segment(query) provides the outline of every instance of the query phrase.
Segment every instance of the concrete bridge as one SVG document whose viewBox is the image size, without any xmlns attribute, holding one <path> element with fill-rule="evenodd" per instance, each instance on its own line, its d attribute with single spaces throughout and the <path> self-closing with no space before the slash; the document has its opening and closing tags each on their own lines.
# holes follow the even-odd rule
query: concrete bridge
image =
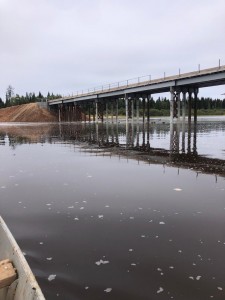
<svg viewBox="0 0 225 300">
<path fill-rule="evenodd" d="M 164 92 L 170 92 L 170 120 L 172 124 L 174 120 L 180 120 L 182 110 L 182 120 L 184 121 L 187 109 L 188 121 L 191 122 L 191 116 L 192 106 L 194 109 L 194 120 L 196 123 L 197 117 L 197 101 L 198 93 L 200 88 L 222 85 L 225 85 L 225 65 L 216 67 L 200 70 L 200 66 L 197 71 L 187 73 L 179 74 L 172 76 L 160 78 L 154 80 L 149 76 L 140 77 L 95 88 L 89 89 L 86 91 L 77 92 L 73 95 L 54 100 L 48 100 L 49 107 L 58 111 L 59 117 L 59 121 L 79 121 L 82 119 L 90 121 L 91 119 L 96 122 L 103 121 L 104 113 L 107 122 L 110 112 L 113 122 L 113 116 L 118 120 L 118 100 L 123 98 L 126 114 L 126 122 L 130 119 L 134 119 L 134 106 L 136 111 L 135 117 L 139 122 L 139 99 L 142 99 L 143 115 L 143 121 L 147 118 L 148 122 L 150 117 L 150 108 L 149 104 L 151 95 Z M 93 113 L 93 117 L 91 117 L 91 110 Z"/>
</svg>

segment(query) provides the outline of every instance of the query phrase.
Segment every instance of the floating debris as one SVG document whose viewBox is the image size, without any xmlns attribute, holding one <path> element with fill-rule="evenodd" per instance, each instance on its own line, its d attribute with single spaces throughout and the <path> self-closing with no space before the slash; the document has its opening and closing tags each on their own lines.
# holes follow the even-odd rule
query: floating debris
<svg viewBox="0 0 225 300">
<path fill-rule="evenodd" d="M 102 264 L 108 264 L 109 262 L 110 261 L 100 259 L 100 260 L 94 263 L 99 266 Z"/>
<path fill-rule="evenodd" d="M 158 291 L 157 289 L 157 294 L 161 293 L 165 290 L 161 287 L 159 287 Z"/>
<path fill-rule="evenodd" d="M 163 221 L 159 222 L 160 225 L 165 225 L 165 222 L 161 222 Z"/>
<path fill-rule="evenodd" d="M 179 192 L 183 190 L 180 188 L 174 188 L 173 190 Z"/>
<path fill-rule="evenodd" d="M 108 293 L 112 291 L 112 288 L 107 288 L 103 291 L 107 293 Z"/>
<path fill-rule="evenodd" d="M 49 275 L 48 280 L 49 281 L 51 281 L 55 279 L 56 277 L 56 275 L 52 274 L 53 275 Z"/>
</svg>

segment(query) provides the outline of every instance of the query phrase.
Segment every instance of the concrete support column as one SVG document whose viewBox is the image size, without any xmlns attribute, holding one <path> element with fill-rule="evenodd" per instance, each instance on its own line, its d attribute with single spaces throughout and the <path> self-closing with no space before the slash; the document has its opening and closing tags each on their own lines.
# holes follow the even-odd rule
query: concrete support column
<svg viewBox="0 0 225 300">
<path fill-rule="evenodd" d="M 77 105 L 78 104 L 74 103 L 74 120 L 77 121 Z"/>
<path fill-rule="evenodd" d="M 108 100 L 106 100 L 106 121 L 108 124 Z"/>
<path fill-rule="evenodd" d="M 194 90 L 194 122 L 197 123 L 197 102 L 198 96 L 197 98 L 198 94 L 198 88 L 197 88 L 195 89 Z"/>
<path fill-rule="evenodd" d="M 139 97 L 137 97 L 136 100 L 136 122 L 139 123 Z"/>
<path fill-rule="evenodd" d="M 170 123 L 173 123 L 174 109 L 174 100 L 175 98 L 174 89 L 172 86 L 170 89 L 171 98 L 170 101 Z"/>
<path fill-rule="evenodd" d="M 182 107 L 182 121 L 185 122 L 186 110 L 186 91 L 183 91 Z"/>
<path fill-rule="evenodd" d="M 128 98 L 126 94 L 125 95 L 125 105 L 126 119 L 126 123 L 128 123 L 128 119 L 129 115 L 128 114 Z"/>
<path fill-rule="evenodd" d="M 146 103 L 145 95 L 142 99 L 144 100 L 142 100 L 143 102 L 143 124 L 145 121 L 145 101 Z"/>
<path fill-rule="evenodd" d="M 147 102 L 147 123 L 149 123 L 150 119 L 150 103 L 151 95 L 148 95 Z"/>
<path fill-rule="evenodd" d="M 95 101 L 95 122 L 98 123 L 98 103 L 99 102 Z"/>
<path fill-rule="evenodd" d="M 59 119 L 58 119 L 60 123 L 61 121 L 61 108 L 59 104 L 58 109 L 58 115 Z"/>
<path fill-rule="evenodd" d="M 116 123 L 118 123 L 118 99 L 116 99 Z"/>
<path fill-rule="evenodd" d="M 132 124 L 134 120 L 134 99 L 132 99 L 131 102 L 131 112 Z"/>
<path fill-rule="evenodd" d="M 114 102 L 113 101 L 115 100 L 112 100 L 111 103 L 111 118 L 113 124 L 114 122 Z"/>
<path fill-rule="evenodd" d="M 177 94 L 177 121 L 180 122 L 180 90 Z"/>
<path fill-rule="evenodd" d="M 189 95 L 188 100 L 188 123 L 191 123 L 191 116 L 192 102 L 192 98 L 191 100 L 192 95 L 192 91 L 189 91 L 188 94 Z"/>
<path fill-rule="evenodd" d="M 88 116 L 89 124 L 91 120 L 91 112 L 90 107 L 90 103 L 88 103 L 88 114 L 89 118 Z"/>
</svg>

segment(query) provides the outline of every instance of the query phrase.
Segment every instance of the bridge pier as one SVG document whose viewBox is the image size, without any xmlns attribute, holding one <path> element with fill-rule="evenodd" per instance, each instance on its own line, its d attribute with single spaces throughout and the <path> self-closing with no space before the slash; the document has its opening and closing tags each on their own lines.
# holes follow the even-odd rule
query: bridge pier
<svg viewBox="0 0 225 300">
<path fill-rule="evenodd" d="M 106 123 L 108 123 L 108 100 L 106 100 Z"/>
<path fill-rule="evenodd" d="M 142 98 L 142 102 L 143 106 L 142 104 L 143 108 L 143 125 L 145 121 L 145 101 L 146 103 L 145 99 L 146 101 L 145 96 L 143 96 Z"/>
<path fill-rule="evenodd" d="M 188 123 L 191 123 L 191 116 L 192 102 L 192 90 L 191 88 L 188 92 Z"/>
<path fill-rule="evenodd" d="M 197 99 L 198 93 L 198 88 L 195 88 L 194 91 L 194 123 L 198 122 L 197 121 L 197 103 L 198 97 Z"/>
<path fill-rule="evenodd" d="M 147 100 L 147 122 L 149 125 L 150 117 L 150 103 L 151 95 L 148 95 Z"/>
<path fill-rule="evenodd" d="M 114 101 L 112 98 L 111 103 L 111 122 L 114 123 Z"/>
<path fill-rule="evenodd" d="M 136 122 L 139 123 L 139 97 L 136 97 Z"/>
<path fill-rule="evenodd" d="M 182 105 L 182 121 L 185 122 L 186 112 L 186 95 L 187 91 L 185 90 L 181 92 L 183 93 Z"/>
<path fill-rule="evenodd" d="M 95 101 L 95 123 L 98 123 L 98 101 Z"/>
<path fill-rule="evenodd" d="M 118 122 L 118 99 L 116 99 L 116 125 Z"/>
<path fill-rule="evenodd" d="M 128 98 L 126 94 L 125 95 L 125 105 L 126 119 L 126 123 L 128 123 L 128 117 L 129 119 L 128 112 Z"/>
</svg>

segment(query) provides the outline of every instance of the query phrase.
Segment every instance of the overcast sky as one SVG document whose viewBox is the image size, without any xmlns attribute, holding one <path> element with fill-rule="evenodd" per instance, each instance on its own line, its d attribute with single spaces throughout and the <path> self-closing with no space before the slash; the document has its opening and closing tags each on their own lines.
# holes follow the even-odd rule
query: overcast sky
<svg viewBox="0 0 225 300">
<path fill-rule="evenodd" d="M 179 69 L 183 72 L 198 70 L 198 63 L 202 69 L 217 66 L 220 58 L 222 65 L 225 65 L 225 0 L 114 0 L 0 0 L 0 97 L 5 98 L 5 92 L 8 85 L 12 85 L 16 93 L 23 95 L 27 92 L 42 92 L 45 96 L 48 91 L 65 95 L 71 94 L 79 90 L 143 75 L 151 74 L 152 78 L 162 77 L 165 71 L 167 76 L 177 74 Z M 225 98 L 220 94 L 225 93 L 225 86 L 200 89 L 200 96 L 207 96 L 215 98 Z"/>
</svg>

